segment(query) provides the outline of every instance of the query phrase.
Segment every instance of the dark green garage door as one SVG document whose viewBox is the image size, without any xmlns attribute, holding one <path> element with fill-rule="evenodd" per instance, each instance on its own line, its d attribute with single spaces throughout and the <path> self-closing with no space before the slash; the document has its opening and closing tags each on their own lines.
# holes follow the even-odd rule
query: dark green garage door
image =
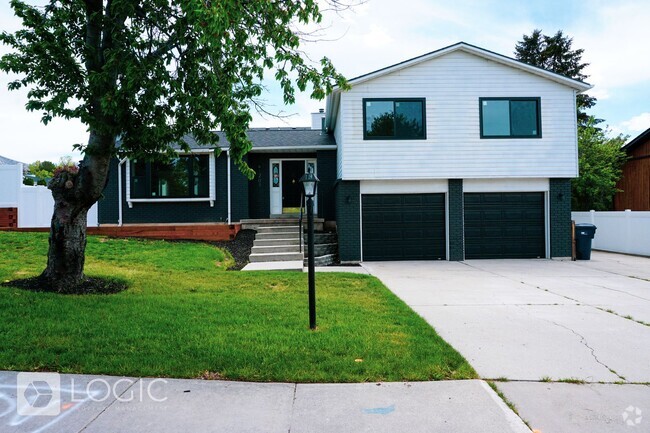
<svg viewBox="0 0 650 433">
<path fill-rule="evenodd" d="M 445 212 L 445 203 L 444 194 L 390 194 L 376 195 L 362 195 L 362 226 L 363 260 L 368 261 L 391 260 L 421 260 L 446 259 Z"/>
<path fill-rule="evenodd" d="M 465 206 L 464 220 L 465 228 L 465 259 L 506 258 L 532 258 L 545 257 L 545 229 L 544 206 L 544 193 L 468 193 L 464 194 Z"/>
</svg>

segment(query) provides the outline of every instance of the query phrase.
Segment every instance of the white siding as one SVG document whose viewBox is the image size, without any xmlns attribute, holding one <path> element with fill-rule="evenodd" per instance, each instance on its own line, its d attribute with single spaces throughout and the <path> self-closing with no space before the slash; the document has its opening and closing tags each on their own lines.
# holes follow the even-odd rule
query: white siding
<svg viewBox="0 0 650 433">
<path fill-rule="evenodd" d="M 342 134 L 341 122 L 340 121 L 334 126 L 334 130 L 333 134 L 337 145 L 337 178 L 342 178 L 342 149 L 343 145 Z M 340 107 L 339 112 L 339 120 L 341 115 L 342 111 L 342 107 Z"/>
<path fill-rule="evenodd" d="M 548 192 L 550 189 L 549 179 L 522 178 L 518 179 L 509 178 L 507 179 L 467 179 L 463 181 L 463 193 L 478 193 L 501 192 Z"/>
<path fill-rule="evenodd" d="M 345 179 L 463 178 L 499 177 L 518 178 L 576 177 L 577 173 L 577 153 L 575 119 L 575 95 L 573 89 L 541 77 L 463 52 L 454 52 L 447 55 L 354 86 L 349 92 L 342 92 L 340 110 L 336 125 L 335 135 L 339 148 L 339 177 Z M 426 97 L 426 140 L 409 140 L 363 141 L 363 99 L 371 97 Z M 479 97 L 518 97 L 541 97 L 542 139 L 480 139 Z"/>
</svg>

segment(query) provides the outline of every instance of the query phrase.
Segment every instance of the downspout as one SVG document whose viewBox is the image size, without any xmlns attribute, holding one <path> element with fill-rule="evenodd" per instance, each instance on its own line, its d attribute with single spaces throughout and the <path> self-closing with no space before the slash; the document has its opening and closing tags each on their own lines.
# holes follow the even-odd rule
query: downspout
<svg viewBox="0 0 650 433">
<path fill-rule="evenodd" d="M 122 196 L 123 198 L 122 189 L 122 166 L 127 160 L 127 158 L 123 158 L 123 159 L 119 161 L 118 166 L 118 225 L 120 228 L 123 224 L 123 211 Z"/>
<path fill-rule="evenodd" d="M 231 166 L 230 151 L 228 148 L 227 153 L 227 223 L 231 225 L 231 170 Z"/>
</svg>

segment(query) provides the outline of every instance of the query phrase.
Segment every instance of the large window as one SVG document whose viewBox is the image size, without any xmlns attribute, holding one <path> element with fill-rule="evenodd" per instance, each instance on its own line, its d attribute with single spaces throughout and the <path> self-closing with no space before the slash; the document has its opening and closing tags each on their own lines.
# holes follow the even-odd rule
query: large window
<svg viewBox="0 0 650 433">
<path fill-rule="evenodd" d="M 419 139 L 426 139 L 425 122 L 425 101 L 422 97 L 421 99 L 363 99 L 364 115 L 364 139 L 396 139 L 400 140 Z"/>
<path fill-rule="evenodd" d="M 540 104 L 540 98 L 480 98 L 481 138 L 541 138 Z"/>
<path fill-rule="evenodd" d="M 210 197 L 209 188 L 209 155 L 181 155 L 170 162 L 148 162 L 136 160 L 132 161 L 130 170 L 131 176 L 131 198 L 206 198 Z"/>
</svg>

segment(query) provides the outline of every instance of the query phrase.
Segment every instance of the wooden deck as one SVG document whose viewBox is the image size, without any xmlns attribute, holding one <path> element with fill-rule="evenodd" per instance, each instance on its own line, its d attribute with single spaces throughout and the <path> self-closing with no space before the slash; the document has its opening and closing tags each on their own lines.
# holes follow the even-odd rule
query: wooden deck
<svg viewBox="0 0 650 433">
<path fill-rule="evenodd" d="M 140 238 L 174 240 L 224 241 L 232 240 L 241 229 L 241 224 L 210 223 L 198 224 L 187 224 L 180 223 L 176 224 L 126 224 L 122 226 L 112 225 L 103 225 L 99 227 L 90 227 L 86 230 L 88 235 L 95 235 L 125 238 Z M 0 228 L 0 230 L 9 231 L 40 232 L 47 232 L 50 228 Z"/>
</svg>

